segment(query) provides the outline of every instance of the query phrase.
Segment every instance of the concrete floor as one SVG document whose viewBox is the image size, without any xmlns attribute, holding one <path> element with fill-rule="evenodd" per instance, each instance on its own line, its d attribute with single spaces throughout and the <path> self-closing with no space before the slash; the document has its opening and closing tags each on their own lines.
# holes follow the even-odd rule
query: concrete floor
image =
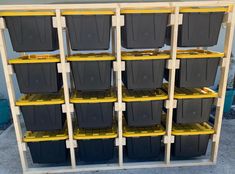
<svg viewBox="0 0 235 174">
<path fill-rule="evenodd" d="M 235 131 L 235 120 L 223 120 L 223 125 L 221 141 L 219 153 L 219 157 L 218 162 L 216 166 L 189 167 L 169 168 L 144 169 L 132 170 L 108 171 L 95 172 L 93 173 L 100 174 L 143 174 L 141 173 L 150 174 L 235 174 L 235 135 L 234 137 Z M 9 128 L 0 135 L 0 174 L 18 174 L 22 173 L 20 163 L 16 142 L 15 137 L 14 129 L 12 126 Z M 86 174 L 89 174 L 93 172 L 86 172 Z"/>
</svg>

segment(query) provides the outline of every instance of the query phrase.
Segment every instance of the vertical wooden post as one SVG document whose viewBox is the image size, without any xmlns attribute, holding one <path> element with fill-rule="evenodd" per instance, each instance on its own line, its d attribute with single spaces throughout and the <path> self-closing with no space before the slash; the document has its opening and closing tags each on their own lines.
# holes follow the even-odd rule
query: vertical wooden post
<svg viewBox="0 0 235 174">
<path fill-rule="evenodd" d="M 119 5 L 116 9 L 116 51 L 117 67 L 116 76 L 117 92 L 118 102 L 117 100 L 118 110 L 118 129 L 119 151 L 119 165 L 122 166 L 123 166 L 123 139 L 122 120 L 122 83 L 121 58 L 121 20 L 120 9 Z"/>
<path fill-rule="evenodd" d="M 218 154 L 219 143 L 220 139 L 221 130 L 223 113 L 225 96 L 226 92 L 227 82 L 229 70 L 230 61 L 231 57 L 232 47 L 234 33 L 235 17 L 235 10 L 234 5 L 233 5 L 230 12 L 232 16 L 230 20 L 227 22 L 226 27 L 225 41 L 224 50 L 225 57 L 223 58 L 225 62 L 221 67 L 221 75 L 219 85 L 218 98 L 219 102 L 219 106 L 216 107 L 215 121 L 214 125 L 215 135 L 214 142 L 212 142 L 212 146 L 211 157 L 212 162 L 216 163 Z"/>
<path fill-rule="evenodd" d="M 175 78 L 175 72 L 176 62 L 177 46 L 178 32 L 179 14 L 179 8 L 180 7 L 176 6 L 173 13 L 174 17 L 174 22 L 171 29 L 171 69 L 169 69 L 169 73 L 168 90 L 168 107 L 166 121 L 166 136 L 168 140 L 168 141 L 165 147 L 165 163 L 168 164 L 170 163 L 171 147 L 171 141 L 172 121 L 173 114 L 174 100 L 174 96 Z"/>
<path fill-rule="evenodd" d="M 18 112 L 16 110 L 17 108 L 15 104 L 15 92 L 12 79 L 12 76 L 9 71 L 8 61 L 6 45 L 4 33 L 4 28 L 0 28 L 0 49 L 2 62 L 4 73 L 6 84 L 9 100 L 10 104 L 11 112 L 13 120 L 15 131 L 18 148 L 21 162 L 22 168 L 24 173 L 27 170 L 28 166 L 26 155 L 26 151 L 24 151 L 23 144 L 22 139 L 23 141 L 23 137 L 20 123 L 19 116 L 20 116 Z M 4 19 L 2 18 L 0 18 L 0 21 L 1 19 L 3 24 Z"/>
<path fill-rule="evenodd" d="M 64 47 L 63 32 L 61 18 L 61 11 L 58 9 L 56 9 L 56 19 L 58 35 L 59 44 L 60 52 L 61 67 L 62 71 L 63 85 L 64 95 L 66 111 L 67 121 L 67 126 L 69 138 L 69 143 L 71 162 L 72 168 L 76 168 L 76 163 L 74 146 L 73 139 L 73 130 L 71 113 L 72 111 L 70 103 L 69 90 L 68 84 L 69 74 L 67 71 L 66 66 L 65 51 Z"/>
</svg>

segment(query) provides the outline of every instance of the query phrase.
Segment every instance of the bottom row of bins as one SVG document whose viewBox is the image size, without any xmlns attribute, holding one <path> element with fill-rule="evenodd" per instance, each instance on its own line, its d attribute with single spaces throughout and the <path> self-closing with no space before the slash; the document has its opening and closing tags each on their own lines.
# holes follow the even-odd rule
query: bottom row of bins
<svg viewBox="0 0 235 174">
<path fill-rule="evenodd" d="M 117 138 L 117 130 L 114 125 L 111 129 L 92 129 L 94 130 L 77 129 L 74 134 L 74 139 L 77 140 L 77 146 L 76 152 L 78 161 L 91 162 L 107 162 L 114 158 L 115 148 L 115 138 Z M 39 163 L 43 164 L 50 163 L 65 163 L 68 161 L 69 151 L 66 147 L 66 140 L 68 139 L 68 135 L 63 131 L 58 132 L 27 132 L 23 141 L 27 143 L 30 150 L 32 159 L 34 163 Z M 210 137 L 214 132 L 213 128 L 207 123 L 196 124 L 173 124 L 172 134 L 175 136 L 175 141 L 172 145 L 172 155 L 176 157 L 190 158 L 205 155 Z M 166 133 L 162 125 L 158 125 L 148 128 L 136 128 L 124 127 L 123 132 L 123 136 L 126 137 L 126 149 L 127 159 L 142 160 L 153 160 L 158 158 L 161 153 L 161 147 L 163 146 L 162 137 Z"/>
</svg>

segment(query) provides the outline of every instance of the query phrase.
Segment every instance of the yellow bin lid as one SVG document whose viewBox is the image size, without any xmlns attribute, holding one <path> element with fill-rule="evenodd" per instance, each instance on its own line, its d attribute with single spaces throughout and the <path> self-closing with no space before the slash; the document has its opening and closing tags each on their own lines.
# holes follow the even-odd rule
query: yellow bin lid
<svg viewBox="0 0 235 174">
<path fill-rule="evenodd" d="M 103 9 L 101 10 L 64 10 L 62 13 L 62 15 L 66 16 L 67 15 L 114 15 L 115 13 L 115 12 L 111 10 L 107 10 Z"/>
<path fill-rule="evenodd" d="M 78 140 L 82 140 L 97 139 L 105 139 L 116 138 L 117 136 L 117 131 L 116 126 L 115 124 L 112 128 L 108 129 L 79 129 L 75 130 L 74 135 L 74 139 Z"/>
<path fill-rule="evenodd" d="M 104 103 L 113 102 L 117 101 L 116 94 L 114 89 L 112 89 L 104 92 L 103 91 L 97 92 L 82 92 L 74 91 L 74 92 L 70 100 L 71 103 Z"/>
<path fill-rule="evenodd" d="M 65 102 L 64 99 L 62 91 L 60 93 L 44 94 L 29 94 L 23 95 L 17 102 L 16 100 L 16 105 L 19 106 L 24 106 L 41 105 L 52 105 L 63 104 Z"/>
<path fill-rule="evenodd" d="M 139 128 L 133 127 L 128 127 L 125 123 L 124 125 L 123 132 L 123 136 L 126 137 L 139 137 L 154 136 L 158 136 L 165 135 L 166 132 L 165 131 L 164 127 L 161 125 L 157 125 L 150 127 L 143 127 Z"/>
<path fill-rule="evenodd" d="M 66 58 L 68 59 L 66 60 L 71 61 L 110 61 L 115 60 L 115 56 L 111 55 L 113 54 L 106 53 L 102 53 L 94 54 L 96 53 L 91 53 L 89 54 L 75 54 Z"/>
<path fill-rule="evenodd" d="M 55 16 L 55 12 L 51 11 L 1 11 L 0 14 L 0 16 Z"/>
<path fill-rule="evenodd" d="M 214 134 L 215 131 L 214 130 L 208 123 L 204 123 L 190 124 L 175 124 L 174 122 L 172 129 L 172 134 L 175 135 L 201 135 L 210 134 Z"/>
<path fill-rule="evenodd" d="M 216 52 L 212 51 L 204 50 L 190 49 L 192 50 L 178 50 L 177 53 L 177 58 L 182 59 L 189 59 L 204 58 L 220 58 L 224 57 L 224 53 Z"/>
<path fill-rule="evenodd" d="M 182 7 L 184 8 L 180 8 L 180 13 L 202 13 L 217 12 L 229 12 L 230 8 L 228 7 Z"/>
<path fill-rule="evenodd" d="M 175 56 L 179 59 L 194 59 L 201 58 L 199 59 L 204 58 L 220 58 L 224 57 L 224 53 L 212 51 L 207 50 L 195 49 L 191 49 L 189 50 L 177 50 L 177 56 Z M 164 50 L 166 51 L 162 51 L 166 54 L 170 54 L 170 51 L 168 50 Z"/>
<path fill-rule="evenodd" d="M 26 55 L 15 59 L 10 59 L 9 62 L 8 60 L 9 64 L 21 64 L 38 63 L 51 63 L 60 62 L 60 58 L 59 55 Z"/>
<path fill-rule="evenodd" d="M 24 142 L 35 142 L 52 141 L 56 141 L 69 139 L 68 138 L 67 130 L 60 130 L 62 131 L 52 132 L 48 132 L 44 131 L 36 132 L 27 131 L 23 139 Z"/>
<path fill-rule="evenodd" d="M 189 99 L 206 98 L 214 98 L 218 97 L 218 93 L 217 93 L 211 89 L 206 87 L 202 88 L 181 88 L 175 87 L 175 91 L 174 96 L 175 99 Z M 163 84 L 163 88 L 166 92 L 168 88 L 168 84 Z"/>
<path fill-rule="evenodd" d="M 121 9 L 121 14 L 143 14 L 147 13 L 145 14 L 152 13 L 171 13 L 172 11 L 172 9 L 168 8 L 160 7 L 162 8 L 148 8 L 150 9 L 143 8 L 145 9 L 137 8 Z"/>
<path fill-rule="evenodd" d="M 127 89 L 123 87 L 123 101 L 126 102 L 144 101 L 148 101 L 161 100 L 166 100 L 168 97 L 166 93 L 162 90 L 161 89 L 151 90 L 135 91 L 131 90 L 127 90 Z"/>
<path fill-rule="evenodd" d="M 204 88 L 195 88 L 191 89 L 185 88 L 177 88 L 176 86 L 175 91 L 175 93 L 174 98 L 179 99 L 188 99 L 205 98 L 215 98 L 219 95 L 216 92 L 211 89 L 206 87 Z"/>
<path fill-rule="evenodd" d="M 170 54 L 166 52 L 149 51 L 133 51 L 131 52 L 123 52 L 122 55 L 122 60 L 150 60 L 164 59 L 168 59 L 170 58 Z"/>
</svg>

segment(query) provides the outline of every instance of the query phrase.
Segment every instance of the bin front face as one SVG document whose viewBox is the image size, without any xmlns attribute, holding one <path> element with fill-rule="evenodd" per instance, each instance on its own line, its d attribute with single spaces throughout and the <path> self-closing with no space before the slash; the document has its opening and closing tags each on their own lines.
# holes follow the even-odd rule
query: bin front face
<svg viewBox="0 0 235 174">
<path fill-rule="evenodd" d="M 77 153 L 78 157 L 81 161 L 90 162 L 96 162 L 107 161 L 112 159 L 114 154 L 114 139 L 96 139 L 92 140 L 78 140 L 78 149 Z"/>
<path fill-rule="evenodd" d="M 8 29 L 13 47 L 14 51 L 21 52 L 26 52 L 47 51 L 53 51 L 58 49 L 59 48 L 58 43 L 57 28 L 53 28 L 52 21 L 52 16 L 21 16 L 23 17 L 17 16 L 13 16 L 15 17 L 5 17 L 6 21 L 6 25 Z"/>
<path fill-rule="evenodd" d="M 206 98 L 204 99 L 181 99 L 177 100 L 177 107 L 178 108 L 174 109 L 174 113 L 173 117 L 175 122 L 184 124 L 185 123 L 198 123 L 207 122 L 209 119 L 211 109 L 214 99 L 212 98 Z"/>
<path fill-rule="evenodd" d="M 111 88 L 111 62 L 113 61 L 83 61 L 78 61 L 76 62 L 71 62 L 71 63 L 73 74 L 75 85 L 76 90 L 87 91 L 99 91 L 109 89 Z"/>
<path fill-rule="evenodd" d="M 126 140 L 127 145 L 126 146 L 127 150 L 127 154 L 128 158 L 138 160 L 144 160 L 153 159 L 159 157 L 161 146 L 161 136 L 158 136 L 154 137 L 128 137 Z"/>
<path fill-rule="evenodd" d="M 70 15 L 72 16 L 66 16 L 66 20 L 70 38 L 71 48 L 73 50 L 105 50 L 109 49 L 110 41 L 111 20 L 111 16 L 109 15 L 74 15 L 76 16 Z"/>
<path fill-rule="evenodd" d="M 216 13 L 187 13 L 183 14 L 183 23 L 181 27 L 179 29 L 179 39 L 178 46 L 189 46 L 193 47 L 200 46 L 206 47 L 216 45 L 217 43 L 220 30 L 223 19 L 224 14 L 223 12 L 220 12 Z"/>
<path fill-rule="evenodd" d="M 126 71 L 123 72 L 123 81 L 127 89 L 139 90 L 143 90 L 160 88 L 162 87 L 163 79 L 165 64 L 165 60 L 139 60 L 137 61 L 126 61 Z"/>
<path fill-rule="evenodd" d="M 165 42 L 165 35 L 167 24 L 168 18 L 168 14 L 125 14 L 125 26 L 122 27 L 122 46 L 129 49 L 146 48 L 159 48 L 164 46 Z"/>
<path fill-rule="evenodd" d="M 61 74 L 58 73 L 57 68 L 57 64 L 55 63 L 34 63 L 32 64 L 16 64 L 15 63 L 14 68 L 19 86 L 21 93 L 26 93 L 24 94 L 31 93 L 51 93 L 58 92 L 60 89 L 62 85 L 62 78 Z"/>
<path fill-rule="evenodd" d="M 56 164 L 63 163 L 67 162 L 68 150 L 66 149 L 66 145 L 65 141 L 46 141 L 44 142 L 33 142 L 27 143 L 29 147 L 32 159 L 34 163 L 46 164 L 51 163 Z"/>
<path fill-rule="evenodd" d="M 126 103 L 127 107 L 127 109 L 125 113 L 125 117 L 127 121 L 128 126 L 139 127 L 147 126 L 151 126 L 162 123 L 161 122 L 161 120 L 163 101 L 147 101 L 143 102 L 128 102 Z"/>
<path fill-rule="evenodd" d="M 178 157 L 187 158 L 195 157 L 205 155 L 206 153 L 209 139 L 209 135 L 186 135 L 184 136 L 175 136 L 175 142 L 173 145 L 173 152 L 174 156 Z"/>
<path fill-rule="evenodd" d="M 59 130 L 63 129 L 65 120 L 65 116 L 62 112 L 61 105 L 39 105 L 37 106 L 21 106 L 21 110 L 23 115 L 25 124 L 28 131 L 52 131 Z"/>
<path fill-rule="evenodd" d="M 186 87 L 190 88 L 201 87 L 206 87 L 213 86 L 214 84 L 215 79 L 217 71 L 219 64 L 220 58 L 210 58 L 206 59 L 204 58 L 200 59 L 196 58 L 198 59 L 181 59 L 180 62 L 180 69 L 176 69 L 176 86 L 179 87 Z"/>
<path fill-rule="evenodd" d="M 179 26 L 178 37 L 178 46 L 181 47 L 206 47 L 213 46 L 217 44 L 221 26 L 223 20 L 224 14 L 224 12 L 212 12 L 210 13 L 183 13 L 183 22 L 181 26 Z M 170 45 L 171 35 L 171 27 L 167 27 L 167 32 L 166 36 L 167 44 Z"/>
<path fill-rule="evenodd" d="M 94 128 L 92 129 L 99 128 L 110 128 L 112 127 L 113 117 L 113 103 L 86 103 L 78 104 L 79 103 L 75 104 L 76 115 L 78 123 L 78 128 Z"/>
</svg>

